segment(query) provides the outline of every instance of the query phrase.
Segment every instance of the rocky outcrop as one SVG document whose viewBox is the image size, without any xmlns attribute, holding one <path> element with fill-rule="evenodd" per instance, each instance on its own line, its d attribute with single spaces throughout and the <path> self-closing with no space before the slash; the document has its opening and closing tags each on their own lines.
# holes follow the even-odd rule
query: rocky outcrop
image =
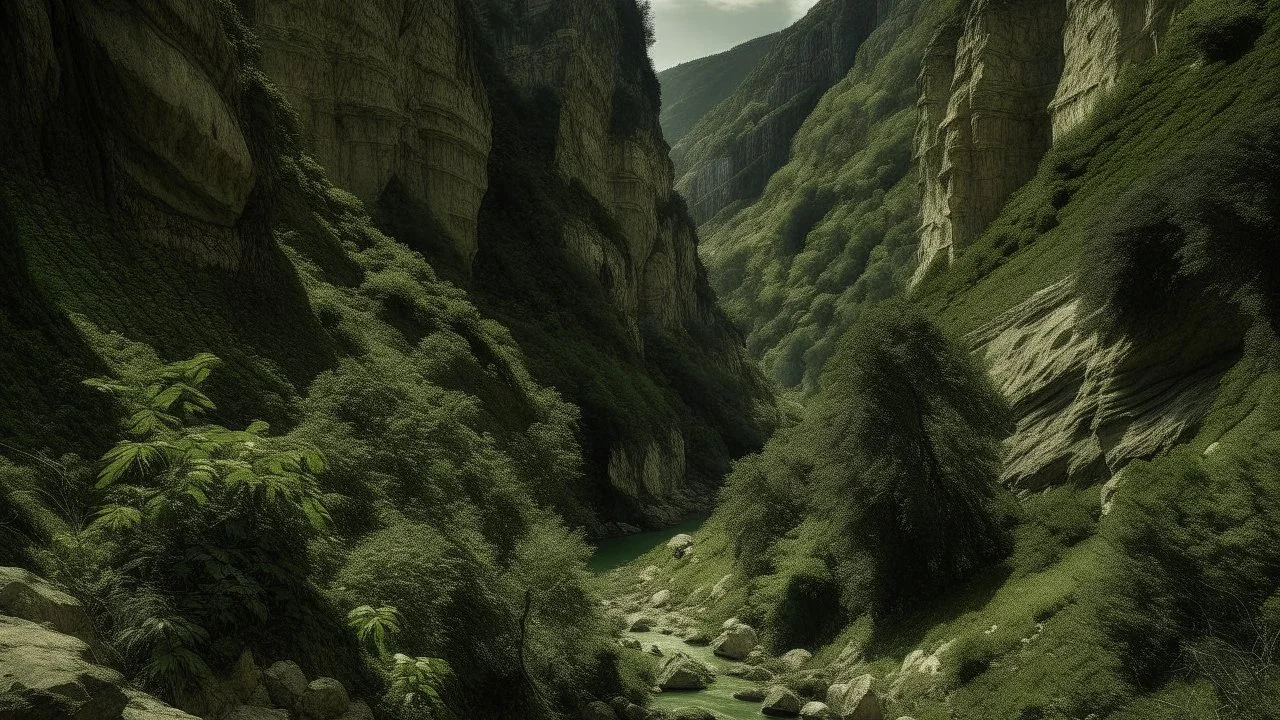
<svg viewBox="0 0 1280 720">
<path fill-rule="evenodd" d="M 1221 376 L 1239 357 L 1244 329 L 1233 315 L 1210 307 L 1181 319 L 1177 329 L 1152 338 L 1109 341 L 1090 330 L 1090 318 L 1081 316 L 1072 278 L 1068 278 L 1038 293 L 968 337 L 976 353 L 984 359 L 995 382 L 1015 410 L 1016 430 L 1007 442 L 1004 481 L 1013 488 L 1035 490 L 1067 482 L 1104 482 L 1131 460 L 1151 457 L 1184 439 L 1208 413 Z"/>
<path fill-rule="evenodd" d="M 1157 53 L 1180 0 L 1069 0 L 1063 36 L 1064 69 L 1050 108 L 1055 140 L 1084 122 L 1098 101 L 1115 83 L 1126 67 L 1146 61 Z"/>
<path fill-rule="evenodd" d="M 759 195 L 774 172 L 784 165 L 790 154 L 791 140 L 826 90 L 846 74 L 853 63 L 859 48 L 893 4 L 884 0 L 823 0 L 803 19 L 781 33 L 774 46 L 732 95 L 704 117 L 703 121 L 671 151 L 680 174 L 679 189 L 689 201 L 691 215 L 698 224 L 705 223 L 730 204 Z"/>
<path fill-rule="evenodd" d="M 1062 33 L 1066 15 L 1066 0 L 1028 0 L 1024 2 L 977 0 L 970 6 L 961 31 L 943 30 L 923 67 L 920 85 L 925 89 L 921 107 L 922 124 L 916 140 L 916 155 L 921 158 L 923 207 L 918 280 L 937 262 L 949 263 L 954 254 L 967 246 L 998 215 L 1009 195 L 1033 176 L 1039 161 L 1052 144 L 1052 125 L 1048 107 L 1062 72 Z M 936 126 L 931 122 L 940 112 L 940 87 L 951 88 L 944 118 Z"/>
<path fill-rule="evenodd" d="M 13 71 L 3 73 L 4 110 L 0 112 L 6 131 L 0 145 L 5 164 L 40 173 L 67 171 L 115 200 L 116 206 L 138 220 L 140 238 L 174 245 L 204 262 L 235 269 L 243 258 L 244 245 L 235 229 L 256 181 L 256 168 L 240 120 L 241 85 L 234 50 L 215 5 L 196 1 L 124 0 L 112 3 L 55 4 L 46 0 L 25 0 L 0 7 L 0 51 Z"/>
<path fill-rule="evenodd" d="M 1181 0 L 974 0 L 964 17 L 941 27 L 922 66 L 919 82 L 920 95 L 914 153 L 920 169 L 922 220 L 915 284 L 937 267 L 945 267 L 995 219 L 1012 193 L 1031 178 L 1041 159 L 1055 141 L 1087 119 L 1100 98 L 1112 87 L 1125 68 L 1154 56 Z"/>
<path fill-rule="evenodd" d="M 738 623 L 727 628 L 713 641 L 711 646 L 713 651 L 716 655 L 734 660 L 743 660 L 758 643 L 758 637 L 756 631 L 751 626 L 744 623 Z"/>
<path fill-rule="evenodd" d="M 0 613 L 48 626 L 60 633 L 73 636 L 87 643 L 93 642 L 94 632 L 92 623 L 82 604 L 67 593 L 28 571 L 13 567 L 0 567 Z"/>
<path fill-rule="evenodd" d="M 695 690 L 704 689 L 714 681 L 714 673 L 703 664 L 687 656 L 677 654 L 666 661 L 656 680 L 656 685 L 664 691 Z"/>
<path fill-rule="evenodd" d="M 333 181 L 373 206 L 394 181 L 408 197 L 424 204 L 452 237 L 455 254 L 468 265 L 477 249 L 477 218 L 487 185 L 487 161 L 490 148 L 490 119 L 485 91 L 478 75 L 459 0 L 378 0 L 356 4 L 332 1 L 269 0 L 255 4 L 255 16 L 250 18 L 263 46 L 263 67 L 298 113 L 308 147 L 328 170 Z"/>
</svg>

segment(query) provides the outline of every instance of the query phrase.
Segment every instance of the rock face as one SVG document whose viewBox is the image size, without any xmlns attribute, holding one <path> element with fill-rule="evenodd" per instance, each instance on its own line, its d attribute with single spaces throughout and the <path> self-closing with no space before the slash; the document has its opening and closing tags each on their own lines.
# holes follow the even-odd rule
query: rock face
<svg viewBox="0 0 1280 720">
<path fill-rule="evenodd" d="M 1050 106 L 1055 141 L 1085 121 L 1098 101 L 1115 83 L 1122 70 L 1131 65 L 1146 61 L 1158 52 L 1179 0 L 1069 0 L 1063 36 L 1064 69 L 1056 94 Z"/>
<path fill-rule="evenodd" d="M 671 152 L 680 174 L 679 189 L 689 201 L 691 214 L 697 223 L 703 224 L 733 202 L 758 196 L 772 174 L 787 161 L 791 139 L 825 91 L 843 76 L 853 64 L 858 49 L 892 4 L 883 0 L 823 0 L 803 19 L 781 33 L 774 46 L 732 95 L 704 117 L 702 122 L 676 145 Z"/>
<path fill-rule="evenodd" d="M 161 3 L 154 0 L 129 0 L 113 3 L 77 3 L 67 9 L 41 0 L 23 1 L 0 8 L 0 22 L 10 31 L 1 50 L 17 56 L 8 62 L 23 66 L 5 77 L 3 89 L 8 100 L 0 118 L 10 130 L 0 144 L 7 163 L 33 171 L 56 171 L 98 163 L 100 174 L 95 181 L 111 187 L 121 208 L 142 220 L 141 237 L 172 243 L 206 263 L 235 269 L 242 260 L 243 243 L 235 229 L 257 178 L 255 165 L 239 120 L 241 86 L 232 48 L 214 4 L 185 0 Z"/>
<path fill-rule="evenodd" d="M 1220 377 L 1238 358 L 1244 333 L 1232 315 L 1205 308 L 1198 316 L 1188 315 L 1174 332 L 1139 343 L 1129 339 L 1109 343 L 1087 329 L 1088 318 L 1081 319 L 1071 277 L 1032 296 L 968 338 L 975 351 L 986 360 L 995 384 L 1010 401 L 1018 427 L 1006 446 L 1004 481 L 1014 488 L 1034 490 L 1070 481 L 1097 482 L 1108 480 L 1131 460 L 1152 456 L 1183 439 L 1209 411 Z"/>
<path fill-rule="evenodd" d="M 735 660 L 743 660 L 758 643 L 758 638 L 755 630 L 750 626 L 743 623 L 739 623 L 724 630 L 712 643 L 712 650 L 716 655 Z"/>
<path fill-rule="evenodd" d="M 487 185 L 487 161 L 491 143 L 487 96 L 478 76 L 458 0 L 378 0 L 352 5 L 334 0 L 304 3 L 293 0 L 269 0 L 255 4 L 255 16 L 250 18 L 263 46 L 263 67 L 298 112 L 306 141 L 336 184 L 347 189 L 372 206 L 394 181 L 397 190 L 428 207 L 452 237 L 455 255 L 468 267 L 477 247 L 477 218 Z"/>
<path fill-rule="evenodd" d="M 696 230 L 673 187 L 675 175 L 655 109 L 631 106 L 647 102 L 634 96 L 637 79 L 624 79 L 634 69 L 621 66 L 629 31 L 613 4 L 602 5 L 596 0 L 566 0 L 562 2 L 500 2 L 509 16 L 509 29 L 495 34 L 497 58 L 514 88 L 534 94 L 552 91 L 557 102 L 553 163 L 557 172 L 606 210 L 621 237 L 614 236 L 584 219 L 565 222 L 561 235 L 569 260 L 587 277 L 599 278 L 601 291 L 625 325 L 634 353 L 646 354 L 642 326 L 653 326 L 678 335 L 689 334 L 702 338 L 705 349 L 733 373 L 752 378 L 754 371 L 740 348 L 740 338 L 719 313 L 697 257 Z M 649 524 L 669 524 L 679 517 L 692 461 L 687 435 L 674 422 L 664 428 L 630 433 L 607 448 L 604 469 L 611 487 L 634 506 L 645 507 Z"/>
<path fill-rule="evenodd" d="M 1013 191 L 1028 181 L 1054 141 L 1082 123 L 1124 68 L 1151 58 L 1156 51 L 1180 0 L 1029 0 L 1012 4 L 1002 0 L 979 0 L 971 4 L 962 21 L 942 26 L 922 64 L 915 156 L 919 165 L 922 203 L 919 261 L 913 284 L 937 266 L 946 266 L 994 220 Z"/>
<path fill-rule="evenodd" d="M 956 252 L 966 247 L 998 214 L 1009 195 L 1029 179 L 1052 142 L 1052 124 L 1048 107 L 1062 72 L 1062 32 L 1066 14 L 1065 0 L 1030 0 L 1014 3 L 997 0 L 978 0 L 971 5 L 961 28 L 949 27 L 940 32 L 922 71 L 921 127 L 916 140 L 916 155 L 920 158 L 923 205 L 919 278 L 940 258 L 948 264 Z M 949 88 L 949 97 L 944 106 L 940 97 L 942 88 Z M 935 123 L 944 107 L 946 113 Z"/>
</svg>

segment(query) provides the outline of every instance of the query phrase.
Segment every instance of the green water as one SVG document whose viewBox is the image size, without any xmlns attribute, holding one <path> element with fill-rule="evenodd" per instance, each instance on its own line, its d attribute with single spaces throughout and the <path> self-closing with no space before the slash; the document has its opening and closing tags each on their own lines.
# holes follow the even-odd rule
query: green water
<svg viewBox="0 0 1280 720">
<path fill-rule="evenodd" d="M 736 700 L 731 696 L 738 690 L 753 687 L 758 684 L 725 674 L 726 669 L 742 664 L 716 657 L 708 647 L 696 647 L 685 644 L 682 639 L 655 632 L 627 633 L 627 636 L 639 640 L 646 652 L 652 645 L 657 645 L 665 657 L 682 652 L 713 668 L 717 674 L 715 682 L 705 690 L 681 692 L 662 692 L 654 695 L 651 707 L 671 709 L 690 706 L 704 708 L 730 720 L 761 720 L 764 716 L 759 712 L 760 704 Z M 588 564 L 594 573 L 603 573 L 631 562 L 680 533 L 696 533 L 706 518 L 696 518 L 666 529 L 601 541 Z"/>
<path fill-rule="evenodd" d="M 705 521 L 705 516 L 687 520 L 677 525 L 659 530 L 639 533 L 601 541 L 597 545 L 596 550 L 588 564 L 589 569 L 595 573 L 603 573 L 631 562 L 656 546 L 664 543 L 675 535 L 683 533 L 695 533 Z"/>
</svg>

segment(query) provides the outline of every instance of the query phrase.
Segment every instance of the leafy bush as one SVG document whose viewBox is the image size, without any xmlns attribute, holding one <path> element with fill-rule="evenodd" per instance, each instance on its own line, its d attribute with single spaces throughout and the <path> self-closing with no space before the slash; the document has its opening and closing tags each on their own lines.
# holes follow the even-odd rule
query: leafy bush
<svg viewBox="0 0 1280 720">
<path fill-rule="evenodd" d="M 1192 46 L 1208 61 L 1233 60 L 1247 52 L 1264 29 L 1265 18 L 1256 0 L 1201 0 L 1184 10 L 1182 18 Z"/>
<path fill-rule="evenodd" d="M 1219 699 L 1232 705 L 1233 717 L 1271 718 L 1271 701 L 1257 703 L 1277 679 L 1271 610 L 1280 582 L 1280 441 L 1273 431 L 1252 448 L 1229 446 L 1206 458 L 1189 447 L 1152 462 L 1136 462 L 1127 467 L 1114 510 L 1102 527 L 1115 552 L 1100 595 L 1100 618 L 1119 648 L 1136 683 L 1148 688 L 1161 684 L 1180 668 L 1230 689 Z"/>
</svg>

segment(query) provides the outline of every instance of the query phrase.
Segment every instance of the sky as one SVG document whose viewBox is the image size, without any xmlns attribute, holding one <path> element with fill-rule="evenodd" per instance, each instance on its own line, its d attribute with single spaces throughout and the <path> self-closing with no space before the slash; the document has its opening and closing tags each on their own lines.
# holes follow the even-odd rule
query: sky
<svg viewBox="0 0 1280 720">
<path fill-rule="evenodd" d="M 782 29 L 801 17 L 818 0 L 653 0 L 657 42 L 650 52 L 659 71 L 681 63 L 721 52 L 748 40 Z"/>
</svg>

